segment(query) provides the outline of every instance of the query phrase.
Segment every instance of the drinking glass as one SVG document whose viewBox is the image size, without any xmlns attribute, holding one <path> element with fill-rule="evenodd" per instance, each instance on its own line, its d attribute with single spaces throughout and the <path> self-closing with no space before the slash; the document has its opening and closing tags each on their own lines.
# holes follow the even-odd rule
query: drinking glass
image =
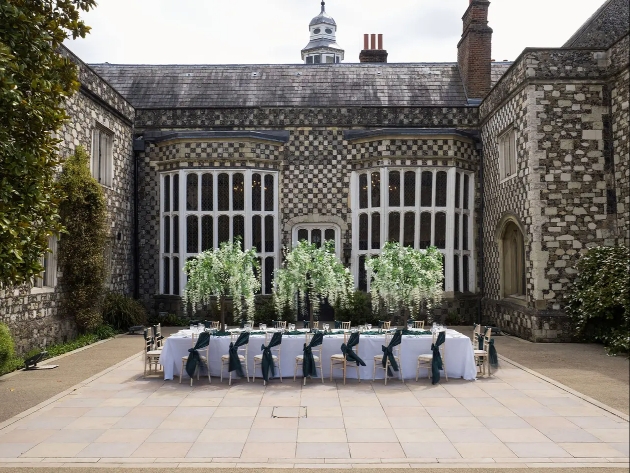
<svg viewBox="0 0 630 473">
<path fill-rule="evenodd" d="M 294 324 L 290 324 L 289 326 L 289 330 L 292 332 L 296 330 L 296 325 Z"/>
<path fill-rule="evenodd" d="M 407 323 L 407 330 L 410 331 L 412 330 L 413 326 L 413 324 L 411 323 Z"/>
<path fill-rule="evenodd" d="M 267 327 L 266 328 L 266 324 L 259 324 L 259 328 L 261 331 L 265 331 Z"/>
<path fill-rule="evenodd" d="M 328 324 L 324 324 L 323 327 L 324 331 L 327 331 L 325 332 L 329 331 L 330 327 L 330 325 Z"/>
<path fill-rule="evenodd" d="M 367 328 L 369 332 L 370 330 L 371 332 L 372 326 L 371 324 L 367 324 Z"/>
</svg>

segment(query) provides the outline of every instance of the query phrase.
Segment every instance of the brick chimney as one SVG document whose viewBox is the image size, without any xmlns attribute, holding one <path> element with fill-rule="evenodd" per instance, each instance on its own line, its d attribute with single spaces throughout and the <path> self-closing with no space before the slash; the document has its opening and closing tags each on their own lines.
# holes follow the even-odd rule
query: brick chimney
<svg viewBox="0 0 630 473">
<path fill-rule="evenodd" d="M 364 36 L 364 49 L 360 53 L 359 59 L 361 63 L 387 63 L 387 59 L 388 55 L 387 51 L 383 49 L 383 34 L 378 34 L 378 45 L 376 40 L 377 36 L 375 33 L 370 35 L 366 34 Z M 371 48 L 370 45 L 370 36 L 371 38 Z"/>
<path fill-rule="evenodd" d="M 491 89 L 491 43 L 493 30 L 488 25 L 488 9 L 490 4 L 489 0 L 470 0 L 470 4 L 463 17 L 463 34 L 458 46 L 458 64 L 462 78 L 468 97 L 472 99 L 483 99 Z"/>
</svg>

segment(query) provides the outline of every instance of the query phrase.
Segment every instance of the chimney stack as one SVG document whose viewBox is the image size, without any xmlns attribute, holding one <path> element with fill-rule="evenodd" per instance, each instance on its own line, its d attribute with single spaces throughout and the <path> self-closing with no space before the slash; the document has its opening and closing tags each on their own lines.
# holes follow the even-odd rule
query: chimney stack
<svg viewBox="0 0 630 473">
<path fill-rule="evenodd" d="M 490 4 L 489 0 L 470 0 L 470 4 L 463 17 L 463 32 L 462 37 L 458 44 L 458 62 L 459 68 L 468 98 L 473 99 L 483 99 L 491 89 L 491 52 L 492 30 L 488 25 L 488 9 Z"/>
<path fill-rule="evenodd" d="M 387 63 L 387 59 L 388 55 L 387 51 L 383 49 L 383 35 L 378 33 L 378 44 L 377 42 L 377 34 L 364 34 L 364 48 L 361 52 L 359 57 L 360 63 Z"/>
</svg>

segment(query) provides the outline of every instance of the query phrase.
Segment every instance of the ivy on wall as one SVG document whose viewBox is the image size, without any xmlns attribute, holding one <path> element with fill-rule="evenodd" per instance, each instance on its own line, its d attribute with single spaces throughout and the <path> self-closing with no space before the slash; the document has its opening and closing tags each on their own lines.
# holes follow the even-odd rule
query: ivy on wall
<svg viewBox="0 0 630 473">
<path fill-rule="evenodd" d="M 59 181 L 60 185 L 65 196 L 60 206 L 61 221 L 67 230 L 59 242 L 59 267 L 62 273 L 61 283 L 63 288 L 63 296 L 61 306 L 62 313 L 75 319 L 80 332 L 94 331 L 102 322 L 102 305 L 106 272 L 104 254 L 107 236 L 106 229 L 106 204 L 101 185 L 92 177 L 89 167 L 89 157 L 83 148 L 79 147 L 74 154 L 65 163 Z"/>
</svg>

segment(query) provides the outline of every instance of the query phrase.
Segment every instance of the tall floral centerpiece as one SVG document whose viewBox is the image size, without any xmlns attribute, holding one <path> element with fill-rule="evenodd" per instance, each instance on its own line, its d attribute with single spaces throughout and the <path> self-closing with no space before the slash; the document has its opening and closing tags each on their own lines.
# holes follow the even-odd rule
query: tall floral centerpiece
<svg viewBox="0 0 630 473">
<path fill-rule="evenodd" d="M 354 286 L 353 278 L 351 274 L 335 256 L 334 245 L 333 241 L 326 241 L 322 247 L 318 247 L 305 241 L 301 241 L 290 251 L 285 251 L 284 267 L 276 271 L 274 282 L 274 302 L 276 306 L 277 313 L 281 314 L 287 305 L 295 312 L 299 296 L 302 309 L 306 309 L 306 298 L 308 293 L 309 303 L 308 309 L 311 326 L 313 326 L 314 314 L 319 311 L 320 300 L 326 299 L 333 305 L 337 303 L 342 307 L 346 306 Z"/>
<path fill-rule="evenodd" d="M 426 302 L 428 310 L 442 299 L 443 268 L 442 255 L 434 246 L 424 250 L 416 250 L 412 248 L 402 246 L 396 242 L 389 242 L 384 245 L 380 256 L 367 259 L 366 266 L 370 270 L 371 279 L 370 288 L 373 306 L 376 310 L 382 300 L 387 312 L 393 312 L 399 310 L 406 326 L 409 315 L 413 317 L 419 313 L 421 306 Z"/>
<path fill-rule="evenodd" d="M 226 297 L 232 297 L 234 313 L 240 318 L 245 313 L 249 322 L 253 323 L 255 306 L 255 293 L 260 290 L 259 267 L 256 253 L 253 249 L 242 251 L 240 241 L 221 243 L 220 248 L 203 252 L 186 263 L 184 269 L 188 279 L 184 294 L 184 300 L 186 304 L 191 303 L 194 311 L 201 304 L 209 304 L 212 297 L 217 297 L 220 314 L 221 330 L 225 330 L 225 303 Z"/>
</svg>

